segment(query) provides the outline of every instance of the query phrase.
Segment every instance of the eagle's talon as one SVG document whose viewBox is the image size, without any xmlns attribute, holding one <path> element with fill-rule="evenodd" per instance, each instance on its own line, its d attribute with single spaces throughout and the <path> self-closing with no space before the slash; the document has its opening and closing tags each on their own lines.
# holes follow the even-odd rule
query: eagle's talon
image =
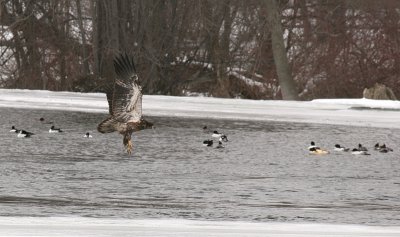
<svg viewBox="0 0 400 237">
<path fill-rule="evenodd" d="M 127 145 L 126 146 L 127 151 L 129 155 L 131 154 L 133 149 L 133 145 L 131 141 L 128 141 Z"/>
</svg>

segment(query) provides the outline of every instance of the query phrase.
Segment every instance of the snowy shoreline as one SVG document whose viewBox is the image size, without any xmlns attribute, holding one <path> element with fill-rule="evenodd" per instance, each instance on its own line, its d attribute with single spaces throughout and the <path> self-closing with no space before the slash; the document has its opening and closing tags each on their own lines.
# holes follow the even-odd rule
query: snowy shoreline
<svg viewBox="0 0 400 237">
<path fill-rule="evenodd" d="M 273 121 L 328 124 L 390 128 L 400 128 L 400 101 L 383 101 L 364 99 L 321 99 L 310 101 L 286 101 L 229 99 L 202 97 L 187 97 L 144 95 L 143 102 L 144 116 L 169 116 L 203 118 Z M 0 107 L 7 107 L 33 109 L 42 109 L 76 111 L 96 113 L 108 113 L 108 107 L 105 94 L 99 93 L 56 92 L 35 90 L 0 89 Z"/>
<path fill-rule="evenodd" d="M 122 219 L 100 218 L 72 217 L 0 217 L 0 236 L 38 236 L 45 237 L 56 236 L 60 237 L 73 236 L 101 236 L 105 237 L 124 236 L 151 236 L 155 237 L 168 236 L 180 237 L 187 236 L 203 237 L 214 236 L 223 237 L 248 236 L 252 237 L 271 236 L 309 237 L 324 236 L 357 236 L 359 237 L 376 236 L 386 237 L 400 235 L 400 227 L 381 226 L 344 225 L 309 223 L 277 223 L 275 222 L 263 223 L 225 221 L 201 221 L 178 219 Z"/>
</svg>

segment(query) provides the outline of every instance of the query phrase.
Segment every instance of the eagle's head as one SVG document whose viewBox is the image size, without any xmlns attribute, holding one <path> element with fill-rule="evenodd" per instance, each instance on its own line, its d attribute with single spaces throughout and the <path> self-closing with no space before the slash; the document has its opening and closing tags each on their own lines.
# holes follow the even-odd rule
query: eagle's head
<svg viewBox="0 0 400 237">
<path fill-rule="evenodd" d="M 139 124 L 138 123 L 139 130 L 145 130 L 143 129 L 153 128 L 153 123 L 146 120 L 142 118 L 141 117 Z"/>
</svg>

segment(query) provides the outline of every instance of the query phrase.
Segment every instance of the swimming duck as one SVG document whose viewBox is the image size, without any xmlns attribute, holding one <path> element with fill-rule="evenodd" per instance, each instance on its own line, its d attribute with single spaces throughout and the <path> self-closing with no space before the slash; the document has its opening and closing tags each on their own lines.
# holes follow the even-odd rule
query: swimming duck
<svg viewBox="0 0 400 237">
<path fill-rule="evenodd" d="M 203 142 L 203 146 L 207 146 L 208 147 L 213 146 L 213 140 L 204 140 Z"/>
<path fill-rule="evenodd" d="M 309 148 L 308 146 L 309 151 L 311 148 L 318 148 L 318 149 L 320 148 L 316 146 L 314 141 L 311 141 Z"/>
<path fill-rule="evenodd" d="M 12 132 L 19 133 L 20 130 L 15 128 L 15 126 L 12 126 L 11 130 L 9 131 Z"/>
<path fill-rule="evenodd" d="M 356 149 L 358 148 L 354 148 L 351 153 L 355 155 L 369 155 L 371 154 L 367 153 L 367 151 Z"/>
<path fill-rule="evenodd" d="M 393 151 L 393 149 L 388 147 L 384 144 L 380 146 L 379 147 L 379 152 L 386 153 L 392 151 Z"/>
<path fill-rule="evenodd" d="M 217 132 L 219 131 L 214 131 L 212 135 L 212 137 L 217 138 L 222 138 L 223 141 L 226 142 L 228 141 L 227 136 L 225 134 L 221 133 Z"/>
<path fill-rule="evenodd" d="M 207 126 L 203 126 L 202 131 L 203 129 L 203 133 L 208 133 L 209 131 L 209 130 Z"/>
<path fill-rule="evenodd" d="M 347 152 L 351 149 L 347 148 L 346 148 L 338 144 L 335 144 L 334 152 L 335 151 L 342 151 Z"/>
<path fill-rule="evenodd" d="M 89 132 L 88 132 L 83 136 L 86 138 L 92 138 L 92 134 L 91 136 Z"/>
<path fill-rule="evenodd" d="M 358 144 L 358 146 L 357 150 L 360 151 L 367 151 L 369 150 L 365 147 L 361 145 L 363 144 Z"/>
<path fill-rule="evenodd" d="M 390 151 L 392 151 L 394 150 L 388 147 L 384 144 L 380 145 L 379 143 L 376 143 L 374 147 L 374 150 L 378 150 L 379 152 L 386 153 Z"/>
<path fill-rule="evenodd" d="M 27 138 L 31 136 L 32 135 L 34 135 L 34 133 L 28 132 L 24 130 L 19 130 L 17 137 L 23 137 Z"/>
<path fill-rule="evenodd" d="M 49 128 L 49 133 L 57 133 L 64 132 L 59 128 L 55 128 L 55 126 L 51 126 L 50 130 Z"/>
<path fill-rule="evenodd" d="M 223 142 L 228 142 L 228 139 L 226 135 L 222 135 L 220 138 L 220 140 L 225 141 Z"/>
<path fill-rule="evenodd" d="M 329 154 L 329 151 L 321 149 L 318 147 L 311 147 L 310 149 L 309 147 L 309 152 L 310 154 L 321 155 Z"/>
</svg>

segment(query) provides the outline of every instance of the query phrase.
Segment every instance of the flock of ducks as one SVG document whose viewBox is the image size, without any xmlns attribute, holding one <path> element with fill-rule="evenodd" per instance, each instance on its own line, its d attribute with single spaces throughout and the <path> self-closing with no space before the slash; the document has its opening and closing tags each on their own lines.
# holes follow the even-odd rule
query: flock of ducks
<svg viewBox="0 0 400 237">
<path fill-rule="evenodd" d="M 29 138 L 33 135 L 35 135 L 35 134 L 22 129 L 18 129 L 14 126 L 12 126 L 10 132 L 16 133 L 17 135 L 17 137 L 24 138 Z M 65 132 L 60 128 L 56 128 L 53 124 L 48 131 L 50 133 L 60 133 Z M 92 135 L 88 132 L 82 137 L 87 138 L 92 138 Z M 44 122 L 44 118 L 40 118 L 39 120 L 44 124 L 52 124 L 52 122 Z"/>
<path fill-rule="evenodd" d="M 308 148 L 310 154 L 322 155 L 331 153 L 329 151 L 321 148 L 315 145 L 315 142 L 312 141 L 310 146 Z M 355 155 L 370 155 L 370 153 L 368 153 L 368 149 L 361 144 L 358 144 L 358 147 L 351 150 L 351 153 Z M 388 147 L 384 144 L 380 145 L 380 143 L 376 143 L 374 146 L 374 150 L 383 153 L 393 152 L 393 149 Z M 335 144 L 333 150 L 337 152 L 349 152 L 351 148 L 347 148 L 342 146 L 338 144 Z"/>
<path fill-rule="evenodd" d="M 213 131 L 213 132 L 211 135 L 212 138 L 214 138 L 218 139 L 218 146 L 217 144 L 216 148 L 224 148 L 224 147 L 222 142 L 228 142 L 228 139 L 226 135 L 217 131 Z M 203 141 L 203 146 L 212 147 L 214 143 L 214 140 L 212 139 L 208 139 Z M 209 133 L 208 130 L 207 126 L 204 126 L 203 129 L 203 133 Z"/>
<path fill-rule="evenodd" d="M 214 146 L 214 138 L 218 139 L 218 143 L 216 148 L 224 148 L 223 142 L 228 142 L 228 139 L 226 135 L 217 131 L 213 131 L 211 134 L 212 139 L 208 139 L 203 141 L 203 146 L 210 147 Z M 361 144 L 358 144 L 358 147 L 351 150 L 339 144 L 335 144 L 333 150 L 333 151 L 338 152 L 350 152 L 355 155 L 371 155 L 368 153 L 368 149 Z M 330 152 L 317 146 L 314 141 L 310 141 L 312 142 L 308 148 L 310 154 L 321 155 L 329 154 Z M 16 133 L 18 137 L 28 138 L 35 134 L 22 129 L 18 129 L 13 125 L 10 131 Z M 380 145 L 380 143 L 376 143 L 373 149 L 382 153 L 386 153 L 394 151 L 393 149 L 388 147 L 384 144 Z M 50 133 L 61 133 L 64 131 L 60 128 L 56 128 L 53 124 L 48 131 Z M 92 138 L 92 136 L 89 132 L 85 132 L 87 133 L 82 137 L 87 138 Z M 203 133 L 209 133 L 207 126 L 203 126 Z M 40 118 L 40 122 L 44 123 L 44 119 Z M 52 124 L 52 122 L 47 122 L 44 124 Z"/>
</svg>

